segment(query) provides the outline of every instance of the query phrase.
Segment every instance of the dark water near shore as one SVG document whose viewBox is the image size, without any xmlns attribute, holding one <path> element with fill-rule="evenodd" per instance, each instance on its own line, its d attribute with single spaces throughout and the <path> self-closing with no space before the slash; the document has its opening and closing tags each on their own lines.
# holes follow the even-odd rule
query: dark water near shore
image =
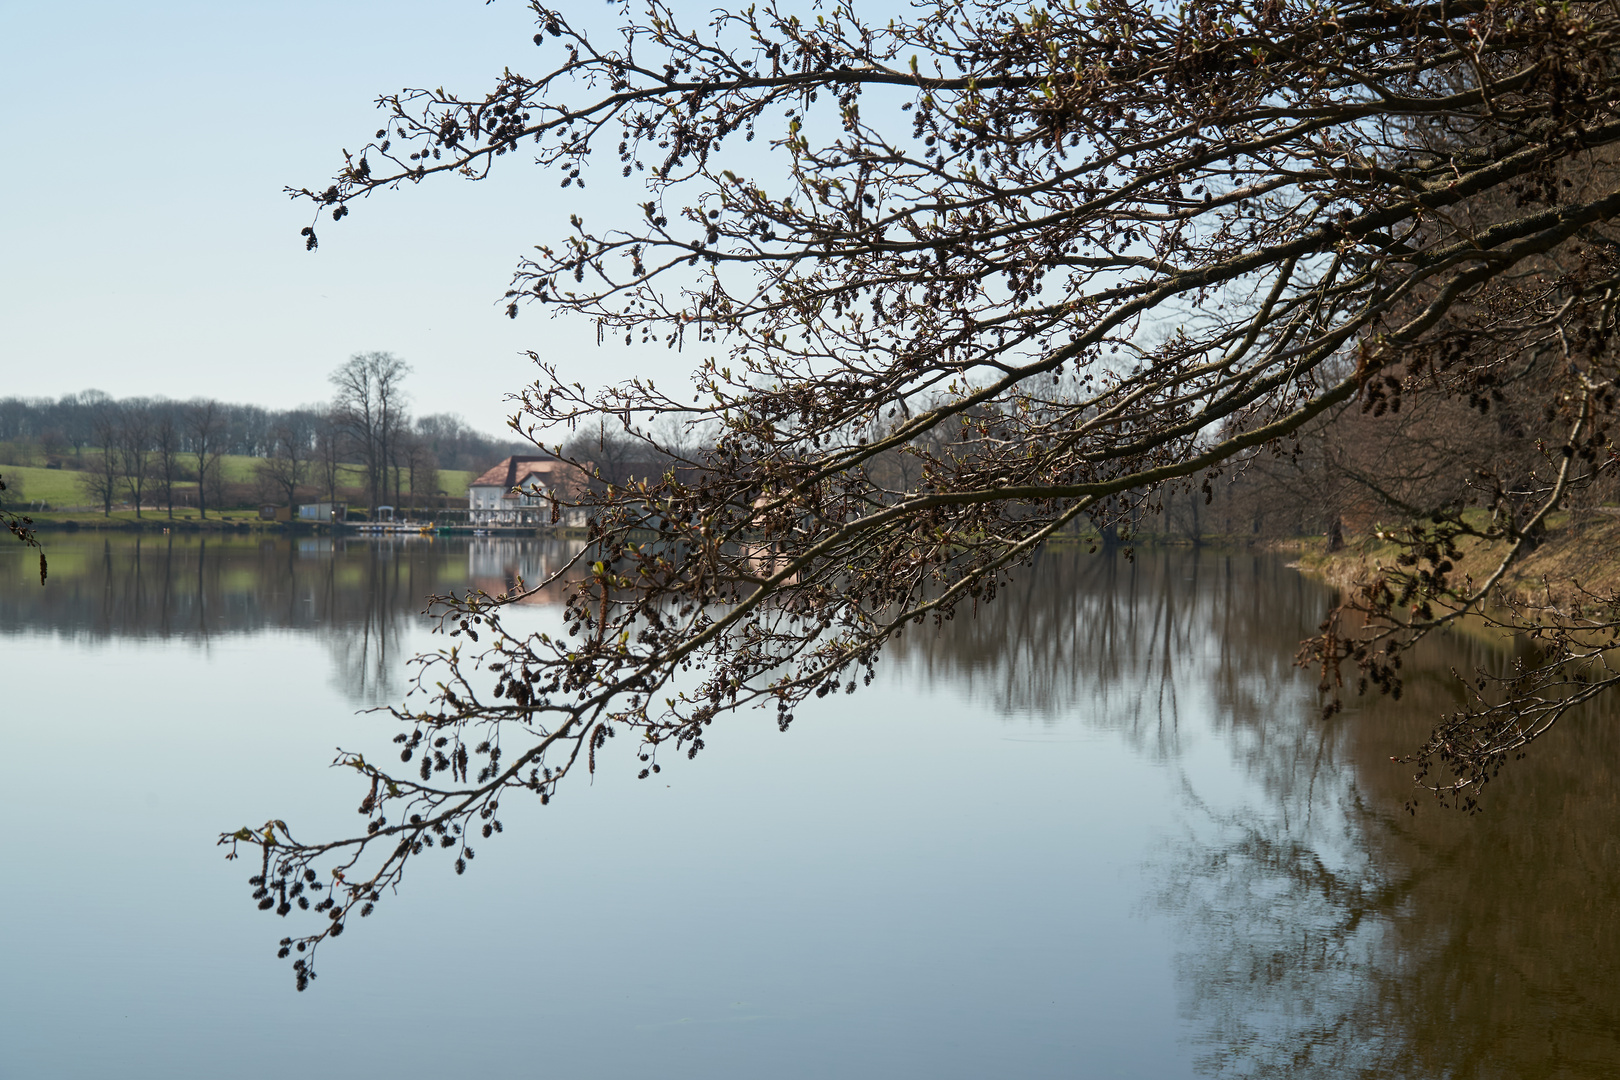
<svg viewBox="0 0 1620 1080">
<path fill-rule="evenodd" d="M 438 644 L 421 612 L 429 595 L 535 579 L 568 555 L 562 544 L 489 540 L 417 542 L 52 536 L 51 581 L 41 589 L 21 549 L 0 547 L 1 731 L 0 1078 L 332 1075 L 364 1069 L 403 1078 L 489 1073 L 591 1077 L 1055 1076 L 1572 1077 L 1620 1075 L 1620 734 L 1605 715 L 1568 721 L 1491 787 L 1486 814 L 1468 818 L 1430 808 L 1408 816 L 1409 770 L 1394 764 L 1457 699 L 1450 671 L 1510 664 L 1510 645 L 1456 635 L 1409 663 L 1404 700 L 1359 703 L 1327 723 L 1292 654 L 1329 605 L 1329 591 L 1270 557 L 1169 551 L 1124 558 L 1051 550 L 978 616 L 903 637 L 870 690 L 818 703 L 784 736 L 763 713 L 729 718 L 706 754 L 643 784 L 621 760 L 544 808 L 515 808 L 464 879 L 429 863 L 379 913 L 323 952 L 321 978 L 302 996 L 273 952 L 282 924 L 252 908 L 239 870 L 212 846 L 219 830 L 282 816 L 301 834 L 353 828 L 358 790 L 325 766 L 336 747 L 381 751 L 394 730 L 368 708 L 406 693 L 409 655 Z M 542 602 L 517 617 L 548 629 L 556 613 Z"/>
</svg>

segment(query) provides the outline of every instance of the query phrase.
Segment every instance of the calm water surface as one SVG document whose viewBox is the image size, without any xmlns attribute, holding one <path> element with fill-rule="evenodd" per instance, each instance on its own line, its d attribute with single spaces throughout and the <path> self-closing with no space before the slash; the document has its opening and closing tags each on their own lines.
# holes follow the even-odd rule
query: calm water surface
<svg viewBox="0 0 1620 1080">
<path fill-rule="evenodd" d="M 426 595 L 535 578 L 567 552 L 543 541 L 388 542 L 55 536 L 44 589 L 20 548 L 0 547 L 0 663 L 5 679 L 0 766 L 0 1078 L 340 1076 L 755 1077 L 1579 1077 L 1620 1075 L 1620 738 L 1602 716 L 1569 722 L 1493 787 L 1485 815 L 1404 814 L 1408 772 L 1388 758 L 1413 747 L 1455 696 L 1447 671 L 1511 663 L 1502 644 L 1452 637 L 1409 664 L 1407 694 L 1320 721 L 1312 679 L 1291 668 L 1292 653 L 1329 604 L 1329 593 L 1272 558 L 1160 551 L 1135 559 L 1049 551 L 980 616 L 904 637 L 869 690 L 817 704 L 784 736 L 764 713 L 729 718 L 705 754 L 641 783 L 626 759 L 542 809 L 507 803 L 505 835 L 483 846 L 465 878 L 425 861 L 399 896 L 322 951 L 320 979 L 301 996 L 274 951 L 282 924 L 250 903 L 242 869 L 212 845 L 219 830 L 282 816 L 302 835 L 355 827 L 359 789 L 326 766 L 336 747 L 382 753 L 394 729 L 367 709 L 405 694 L 408 656 L 438 643 L 420 612 Z M 549 628 L 556 612 L 540 603 L 521 618 Z"/>
</svg>

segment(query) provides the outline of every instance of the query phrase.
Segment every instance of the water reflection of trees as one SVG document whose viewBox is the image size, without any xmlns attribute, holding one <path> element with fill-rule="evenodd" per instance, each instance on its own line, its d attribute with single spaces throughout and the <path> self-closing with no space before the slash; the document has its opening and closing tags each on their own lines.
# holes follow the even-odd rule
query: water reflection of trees
<svg viewBox="0 0 1620 1080">
<path fill-rule="evenodd" d="M 1226 711 L 1241 712 L 1287 688 L 1303 700 L 1291 663 L 1304 625 L 1314 626 L 1322 611 L 1322 592 L 1272 557 L 1165 549 L 1142 551 L 1130 560 L 1115 553 L 1087 554 L 1082 549 L 1056 548 L 1039 553 L 1030 567 L 1020 569 L 994 602 L 949 623 L 940 633 L 923 626 L 907 632 L 892 657 L 921 678 L 948 678 L 999 709 L 1032 715 L 1049 722 L 1081 714 L 1089 724 L 1127 732 L 1140 747 L 1158 756 L 1174 755 L 1179 744 L 1179 721 L 1184 700 L 1218 693 Z"/>
<path fill-rule="evenodd" d="M 377 701 L 398 693 L 405 659 L 399 643 L 407 627 L 421 623 L 428 596 L 473 588 L 504 590 L 521 574 L 531 581 L 567 556 L 568 546 L 552 541 L 300 537 L 267 539 L 200 534 L 90 536 L 52 537 L 52 575 L 45 588 L 31 582 L 7 560 L 0 582 L 0 633 L 46 633 L 93 640 L 129 638 L 209 643 L 229 636 L 279 630 L 311 635 L 323 642 L 335 660 L 338 680 L 354 697 Z"/>
<path fill-rule="evenodd" d="M 1337 803 L 1344 813 L 1320 816 L 1312 828 L 1271 812 L 1249 816 L 1218 872 L 1194 877 L 1187 895 L 1198 926 L 1224 927 L 1224 950 L 1195 953 L 1189 986 L 1209 1025 L 1212 1061 L 1237 1074 L 1298 1075 L 1302 1066 L 1364 1076 L 1582 1076 L 1620 1073 L 1620 946 L 1614 934 L 1620 878 L 1614 767 L 1619 746 L 1608 718 L 1589 714 L 1493 783 L 1486 814 L 1471 819 L 1427 806 L 1413 819 L 1397 809 L 1411 792 L 1390 756 L 1414 745 L 1457 699 L 1442 671 L 1474 665 L 1501 668 L 1509 651 L 1485 641 L 1453 640 L 1420 659 L 1424 676 L 1410 679 L 1404 701 L 1363 708 L 1338 721 L 1320 740 L 1329 763 L 1312 777 L 1289 776 L 1295 802 Z M 1234 971 L 1281 971 L 1281 979 L 1234 978 Z M 1271 1020 L 1268 1037 L 1246 1042 L 1258 1029 L 1257 1014 Z"/>
<path fill-rule="evenodd" d="M 1388 760 L 1414 747 L 1458 698 L 1450 670 L 1504 669 L 1515 657 L 1508 642 L 1460 635 L 1427 641 L 1407 662 L 1404 698 L 1356 702 L 1331 721 L 1320 720 L 1313 677 L 1291 667 L 1296 644 L 1318 624 L 1330 595 L 1271 557 L 1159 550 L 1124 558 L 1055 548 L 1042 554 L 995 602 L 943 628 L 913 627 L 885 659 L 913 675 L 960 685 L 986 704 L 1049 722 L 1071 718 L 1120 732 L 1145 753 L 1175 764 L 1191 731 L 1214 731 L 1250 782 L 1245 791 L 1201 790 L 1190 769 L 1187 835 L 1155 864 L 1158 898 L 1179 929 L 1184 1007 L 1207 1073 L 1226 1076 L 1523 1077 L 1620 1074 L 1620 734 L 1603 715 L 1572 717 L 1487 789 L 1487 812 L 1470 819 L 1429 806 L 1408 817 L 1409 769 Z M 542 579 L 571 552 L 539 540 L 408 543 L 140 537 L 53 539 L 51 582 L 42 590 L 21 562 L 0 563 L 0 631 L 211 640 L 227 634 L 282 629 L 322 635 L 347 685 L 386 698 L 400 670 L 399 639 L 430 594 L 475 587 L 495 592 Z"/>
<path fill-rule="evenodd" d="M 1120 731 L 1160 759 L 1175 759 L 1192 710 L 1217 731 L 1253 787 L 1246 796 L 1190 786 L 1187 836 L 1160 862 L 1160 899 L 1181 929 L 1184 1004 L 1205 1071 L 1215 1075 L 1408 1077 L 1583 1076 L 1620 1074 L 1620 782 L 1620 735 L 1609 718 L 1589 713 L 1555 734 L 1489 786 L 1487 812 L 1471 819 L 1430 805 L 1409 816 L 1410 768 L 1389 760 L 1414 748 L 1460 699 L 1453 671 L 1505 670 L 1517 656 L 1513 642 L 1458 634 L 1429 642 L 1406 663 L 1404 696 L 1356 701 L 1332 721 L 1321 720 L 1313 676 L 1291 668 L 1296 644 L 1316 627 L 1330 599 L 1327 591 L 1269 558 L 1175 551 L 1141 552 L 1135 561 L 1056 550 L 1043 555 L 998 602 L 940 632 L 911 632 L 899 654 L 926 677 L 965 677 L 976 695 L 1009 710 L 1052 719 L 1064 714 Z"/>
</svg>

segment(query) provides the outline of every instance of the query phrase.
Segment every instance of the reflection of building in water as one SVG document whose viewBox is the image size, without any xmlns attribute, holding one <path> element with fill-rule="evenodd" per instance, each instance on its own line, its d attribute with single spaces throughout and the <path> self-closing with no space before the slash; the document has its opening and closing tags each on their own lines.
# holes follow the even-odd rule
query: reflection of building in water
<svg viewBox="0 0 1620 1080">
<path fill-rule="evenodd" d="M 527 588 L 533 589 L 559 570 L 583 546 L 577 541 L 567 541 L 536 539 L 489 538 L 472 540 L 468 545 L 468 577 L 473 587 L 492 594 L 507 592 L 521 580 Z"/>
<path fill-rule="evenodd" d="M 485 472 L 469 484 L 469 524 L 483 527 L 498 526 L 540 527 L 554 525 L 581 527 L 586 522 L 584 509 L 559 504 L 577 502 L 588 490 L 587 472 L 580 467 L 553 457 L 512 456 Z M 558 518 L 552 519 L 554 507 Z"/>
</svg>

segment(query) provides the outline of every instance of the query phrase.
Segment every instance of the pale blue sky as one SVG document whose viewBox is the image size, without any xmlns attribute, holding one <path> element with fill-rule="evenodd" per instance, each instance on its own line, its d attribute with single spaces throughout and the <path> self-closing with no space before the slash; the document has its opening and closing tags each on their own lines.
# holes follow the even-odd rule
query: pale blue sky
<svg viewBox="0 0 1620 1080">
<path fill-rule="evenodd" d="M 421 84 L 482 93 L 505 65 L 535 74 L 544 62 L 521 0 L 341 0 L 337 3 L 281 2 L 22 3 L 0 0 L 0 89 L 8 106 L 0 125 L 10 160 L 0 178 L 4 212 L 0 249 L 0 395 L 52 395 L 94 387 L 116 395 L 209 396 L 285 408 L 327 397 L 326 374 L 355 350 L 390 350 L 416 366 L 409 385 L 417 412 L 457 411 L 479 427 L 498 432 L 510 408 L 501 399 L 530 378 L 526 347 L 557 357 L 587 385 L 644 371 L 667 380 L 698 358 L 596 345 L 592 329 L 552 320 L 537 307 L 509 322 L 498 307 L 511 268 L 529 245 L 559 238 L 573 209 L 602 211 L 521 162 L 478 185 L 451 179 L 370 200 L 343 223 L 324 225 L 319 253 L 305 254 L 297 235 L 309 212 L 281 195 L 282 186 L 326 184 L 345 146 L 358 147 L 380 124 L 371 104 L 378 94 Z M 591 191 L 596 201 L 625 196 Z"/>
</svg>

